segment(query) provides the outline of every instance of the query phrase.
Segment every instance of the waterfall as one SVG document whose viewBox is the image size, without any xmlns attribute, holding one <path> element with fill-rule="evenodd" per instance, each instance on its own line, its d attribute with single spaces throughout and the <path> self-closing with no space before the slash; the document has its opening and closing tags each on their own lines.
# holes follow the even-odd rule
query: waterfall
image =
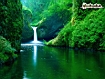
<svg viewBox="0 0 105 79">
<path fill-rule="evenodd" d="M 34 41 L 36 44 L 37 40 L 37 32 L 36 31 L 37 27 L 32 27 L 34 31 Z"/>
<path fill-rule="evenodd" d="M 37 28 L 38 27 L 32 27 L 34 31 L 34 40 L 30 42 L 30 44 L 34 45 L 32 44 L 36 45 L 37 43 L 37 45 L 42 44 L 42 42 L 37 40 L 37 30 L 36 32 Z"/>
<path fill-rule="evenodd" d="M 43 42 L 37 40 L 37 30 L 36 32 L 37 27 L 32 27 L 34 31 L 34 40 L 29 42 L 29 43 L 20 44 L 23 45 L 39 45 L 43 46 Z M 34 47 L 35 50 L 38 50 L 36 49 L 38 48 Z M 21 52 L 23 51 L 22 49 Z M 36 54 L 35 53 L 35 55 L 36 55 Z"/>
</svg>

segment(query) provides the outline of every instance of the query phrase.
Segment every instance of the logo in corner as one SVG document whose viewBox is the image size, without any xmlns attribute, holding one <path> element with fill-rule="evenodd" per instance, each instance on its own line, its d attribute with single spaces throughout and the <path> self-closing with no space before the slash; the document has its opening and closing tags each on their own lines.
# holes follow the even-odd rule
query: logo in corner
<svg viewBox="0 0 105 79">
<path fill-rule="evenodd" d="M 88 3 L 90 4 L 84 3 L 83 3 L 81 8 L 83 9 L 92 8 L 102 8 L 104 7 L 100 4 L 94 3 L 96 4 Z"/>
</svg>

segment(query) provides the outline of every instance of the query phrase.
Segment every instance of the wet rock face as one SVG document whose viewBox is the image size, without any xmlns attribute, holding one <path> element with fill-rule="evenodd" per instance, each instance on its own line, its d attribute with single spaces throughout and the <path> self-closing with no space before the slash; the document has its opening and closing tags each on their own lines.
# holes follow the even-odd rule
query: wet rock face
<svg viewBox="0 0 105 79">
<path fill-rule="evenodd" d="M 1 0 L 0 3 L 0 35 L 6 38 L 8 42 L 9 41 L 10 42 L 12 47 L 16 49 L 17 51 L 20 50 L 21 39 L 21 35 L 23 26 L 23 21 L 22 10 L 22 6 L 20 2 L 20 0 Z"/>
<path fill-rule="evenodd" d="M 46 19 L 45 17 L 43 21 L 40 25 L 39 23 L 37 31 L 38 33 L 38 39 L 50 40 L 51 39 L 57 36 L 59 32 L 61 29 L 62 28 L 63 28 L 66 23 L 71 19 L 71 14 L 73 13 L 69 12 L 71 11 L 66 9 L 62 9 L 58 11 L 54 11 L 50 16 L 46 16 Z"/>
<path fill-rule="evenodd" d="M 32 14 L 27 8 L 27 10 L 23 8 L 23 19 L 24 17 L 23 22 L 24 23 L 23 26 L 24 24 L 22 31 L 22 40 L 20 41 L 24 42 L 27 42 L 33 39 L 34 32 L 33 31 L 32 27 L 30 25 L 32 18 Z"/>
<path fill-rule="evenodd" d="M 56 37 L 59 31 L 59 29 L 63 27 L 63 25 L 58 25 L 58 26 L 54 25 L 56 28 L 53 29 L 53 26 L 50 27 L 50 28 L 48 27 L 48 29 L 46 29 L 47 28 L 47 26 L 45 28 L 43 27 L 43 28 L 38 28 L 37 32 L 38 32 L 38 39 L 45 39 L 45 40 L 49 40 L 55 37 Z M 50 29 L 48 30 L 48 29 Z M 53 29 L 53 30 L 52 29 Z"/>
<path fill-rule="evenodd" d="M 13 60 L 13 59 L 17 58 L 17 54 L 13 53 L 16 51 L 15 49 L 11 47 L 11 45 L 4 37 L 0 36 L 0 64 L 2 64 L 6 63 L 6 62 L 11 60 L 12 62 Z"/>
<path fill-rule="evenodd" d="M 24 42 L 27 42 L 33 39 L 33 37 L 34 33 L 32 28 L 26 25 L 26 26 L 23 27 L 22 36 L 22 40 L 20 41 Z"/>
<path fill-rule="evenodd" d="M 60 30 L 62 27 L 63 29 L 63 23 L 65 22 L 58 17 L 54 15 L 53 16 L 47 19 L 41 24 L 37 30 L 38 34 L 38 39 L 42 39 L 49 40 L 55 37 Z"/>
</svg>

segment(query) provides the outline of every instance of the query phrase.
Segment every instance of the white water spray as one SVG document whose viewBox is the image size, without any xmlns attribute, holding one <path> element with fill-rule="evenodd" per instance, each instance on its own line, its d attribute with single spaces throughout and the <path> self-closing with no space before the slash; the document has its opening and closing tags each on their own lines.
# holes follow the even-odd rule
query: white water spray
<svg viewBox="0 0 105 79">
<path fill-rule="evenodd" d="M 37 30 L 36 32 L 37 28 L 38 27 L 32 27 L 34 31 L 34 40 L 29 42 L 29 43 L 20 44 L 23 46 L 24 45 L 39 45 L 43 46 L 43 42 L 37 40 Z M 34 48 L 35 50 L 37 49 L 35 48 Z M 23 51 L 22 49 L 21 52 Z"/>
<path fill-rule="evenodd" d="M 37 39 L 37 32 L 36 31 L 37 27 L 32 27 L 34 31 L 34 42 L 37 43 L 38 42 Z"/>
<path fill-rule="evenodd" d="M 37 38 L 37 30 L 36 32 L 37 28 L 38 27 L 32 27 L 34 31 L 34 40 L 30 43 L 37 43 L 38 44 L 43 42 L 38 41 Z"/>
</svg>

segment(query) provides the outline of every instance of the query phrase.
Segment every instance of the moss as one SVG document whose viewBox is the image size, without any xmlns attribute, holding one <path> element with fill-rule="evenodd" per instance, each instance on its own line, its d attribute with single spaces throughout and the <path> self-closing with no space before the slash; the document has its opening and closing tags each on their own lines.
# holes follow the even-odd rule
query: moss
<svg viewBox="0 0 105 79">
<path fill-rule="evenodd" d="M 76 21 L 75 25 L 73 25 L 70 23 L 67 24 L 60 32 L 56 38 L 48 42 L 48 45 L 53 45 L 62 46 L 62 44 L 65 46 L 74 47 L 83 48 L 87 48 L 91 49 L 92 48 L 96 50 L 105 50 L 105 30 L 104 32 L 105 26 L 105 18 L 103 18 L 105 13 L 105 9 L 101 9 L 97 10 L 94 10 L 87 15 L 84 19 L 80 21 L 81 20 L 76 20 Z M 100 14 L 102 15 L 99 15 Z"/>
<path fill-rule="evenodd" d="M 15 1 L 17 0 L 8 0 L 7 2 L 6 0 L 4 4 L 4 1 L 0 1 L 0 26 L 2 30 L 0 31 L 0 35 L 4 37 L 10 42 L 12 47 L 14 47 L 18 52 L 20 48 L 20 46 L 21 36 L 23 24 L 22 10 L 22 6 L 20 2 L 20 0 Z"/>
<path fill-rule="evenodd" d="M 61 30 L 56 38 L 55 38 L 47 43 L 47 45 L 53 45 L 56 46 L 54 45 L 59 46 L 69 46 L 69 40 L 71 40 L 72 34 L 73 29 L 74 31 L 74 27 L 72 27 L 70 21 L 69 24 L 68 22 L 62 30 L 61 28 Z"/>
<path fill-rule="evenodd" d="M 22 37 L 21 41 L 23 42 L 27 42 L 31 40 L 32 40 L 33 36 L 33 30 L 30 24 L 32 20 L 32 11 L 28 8 L 24 6 L 23 7 L 22 9 L 23 13 L 23 21 L 24 25 L 22 31 Z"/>
<path fill-rule="evenodd" d="M 88 15 L 86 17 L 83 21 L 79 22 L 81 23 L 75 26 L 77 28 L 71 33 L 73 34 L 72 38 L 72 42 L 74 45 L 75 46 L 80 47 L 93 48 L 97 50 L 99 50 L 101 48 L 100 45 L 100 41 L 101 43 L 103 42 L 99 40 L 103 40 L 101 39 L 105 40 L 104 36 L 105 32 L 104 31 L 105 27 L 105 23 L 104 22 L 105 18 L 101 18 L 103 17 L 105 13 L 105 9 L 99 9 L 101 10 L 93 11 Z M 100 15 L 98 17 L 98 14 L 102 14 Z"/>
<path fill-rule="evenodd" d="M 23 5 L 22 8 L 23 11 L 29 11 L 32 15 L 32 11 L 30 9 Z"/>
<path fill-rule="evenodd" d="M 62 40 L 60 36 L 58 36 L 54 39 L 53 39 L 46 43 L 46 45 L 51 46 L 51 45 L 54 46 L 65 46 L 65 42 Z M 59 42 L 59 40 L 60 40 L 60 41 Z"/>
<path fill-rule="evenodd" d="M 11 45 L 6 39 L 1 36 L 0 37 L 0 62 L 3 63 L 7 62 L 8 60 L 13 59 L 17 57 L 17 54 L 13 53 L 16 51 L 15 49 L 11 47 Z"/>
<path fill-rule="evenodd" d="M 38 39 L 43 39 L 48 40 L 54 38 L 56 35 L 57 37 L 57 35 L 61 28 L 63 28 L 66 23 L 71 19 L 72 12 L 71 11 L 71 6 L 68 7 L 68 4 L 73 4 L 69 1 L 67 2 L 65 2 L 65 5 L 63 2 L 57 3 L 59 2 L 50 5 L 48 8 L 49 9 L 44 10 L 42 14 L 39 15 L 42 16 L 42 20 L 41 20 L 38 22 L 34 24 L 38 26 L 37 32 L 38 36 Z"/>
</svg>

